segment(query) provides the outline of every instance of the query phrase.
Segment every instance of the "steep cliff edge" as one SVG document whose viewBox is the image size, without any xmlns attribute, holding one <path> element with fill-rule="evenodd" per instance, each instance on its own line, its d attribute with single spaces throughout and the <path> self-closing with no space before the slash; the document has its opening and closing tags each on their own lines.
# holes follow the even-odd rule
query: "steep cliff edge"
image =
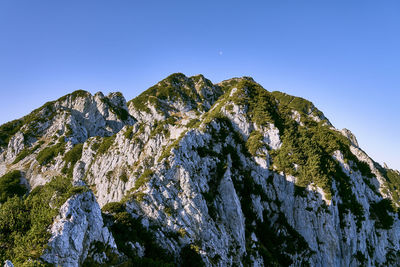
<svg viewBox="0 0 400 267">
<path fill-rule="evenodd" d="M 302 265 L 323 266 L 395 266 L 400 264 L 400 221 L 398 216 L 400 175 L 397 171 L 381 167 L 360 148 L 354 135 L 347 129 L 340 131 L 334 128 L 325 116 L 310 101 L 278 92 L 268 92 L 249 77 L 235 78 L 214 84 L 201 75 L 190 77 L 174 73 L 127 103 L 121 93 L 91 95 L 84 91 L 78 91 L 47 104 L 21 119 L 0 126 L 0 189 L 5 197 L 0 207 L 1 261 L 10 260 L 15 264 L 29 263 L 71 266 L 155 264 L 190 266 L 298 266 Z M 38 211 L 51 210 L 45 221 L 38 222 Z M 29 222 L 24 221 L 20 214 L 29 214 Z M 47 233 L 39 241 L 36 234 L 43 232 Z M 41 205 L 30 205 L 30 198 Z M 36 247 L 27 246 L 35 240 Z"/>
</svg>

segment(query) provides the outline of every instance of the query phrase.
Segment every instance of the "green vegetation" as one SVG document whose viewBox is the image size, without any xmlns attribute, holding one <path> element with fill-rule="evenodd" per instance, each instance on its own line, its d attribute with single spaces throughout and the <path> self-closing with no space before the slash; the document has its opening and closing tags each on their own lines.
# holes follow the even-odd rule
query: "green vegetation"
<svg viewBox="0 0 400 267">
<path fill-rule="evenodd" d="M 172 215 L 173 210 L 172 209 L 172 208 L 168 206 L 164 208 L 164 211 L 167 216 L 171 217 Z"/>
<path fill-rule="evenodd" d="M 7 146 L 12 136 L 18 132 L 23 125 L 24 124 L 24 120 L 22 119 L 17 119 L 19 120 L 14 120 L 6 123 L 0 126 L 0 146 L 4 147 Z"/>
<path fill-rule="evenodd" d="M 66 126 L 67 132 L 66 130 L 65 136 L 67 136 L 68 137 L 73 135 L 73 131 L 71 126 L 72 125 L 68 124 Z"/>
<path fill-rule="evenodd" d="M 293 109 L 297 111 L 301 114 L 309 114 L 309 113 L 314 107 L 314 105 L 309 101 L 302 98 L 289 95 L 278 91 L 275 91 L 271 93 L 279 102 L 279 104 L 283 106 L 287 106 L 288 108 Z"/>
<path fill-rule="evenodd" d="M 133 190 L 137 190 L 138 189 L 149 181 L 151 177 L 154 173 L 152 170 L 148 169 L 146 169 L 142 174 L 135 182 Z"/>
<path fill-rule="evenodd" d="M 256 225 L 256 234 L 259 239 L 259 245 L 260 247 L 259 252 L 264 261 L 264 264 L 272 266 L 289 266 L 293 263 L 289 255 L 294 255 L 297 253 L 303 253 L 302 259 L 305 264 L 308 258 L 313 252 L 308 248 L 308 244 L 300 234 L 289 225 L 284 215 L 281 212 L 276 223 L 272 224 L 269 217 L 272 215 L 265 211 L 264 210 L 263 217 L 264 221 L 262 224 L 259 220 Z"/>
<path fill-rule="evenodd" d="M 20 177 L 21 179 L 21 172 L 17 170 L 14 170 L 0 177 L 0 204 L 4 202 L 9 198 L 16 196 L 20 196 L 20 197 L 27 193 L 27 188 L 21 184 Z"/>
<path fill-rule="evenodd" d="M 78 191 L 74 188 L 72 187 L 71 180 L 61 177 L 57 177 L 45 185 L 36 187 L 30 194 L 23 197 L 13 196 L 0 206 L 0 248 L 0 263 L 7 259 L 12 259 L 15 266 L 21 266 L 32 260 L 39 261 L 45 247 L 51 235 L 48 229 L 62 204 L 72 195 Z M 79 191 L 83 191 L 78 187 Z"/>
<path fill-rule="evenodd" d="M 119 179 L 125 183 L 128 181 L 128 176 L 126 172 L 127 171 L 122 171 L 119 177 Z"/>
<path fill-rule="evenodd" d="M 238 83 L 234 85 L 237 89 L 230 99 L 236 104 L 240 106 L 246 105 L 248 109 L 247 114 L 251 120 L 260 126 L 267 126 L 268 123 L 274 123 L 279 129 L 281 124 L 280 120 L 281 120 L 276 101 L 272 94 L 267 91 L 258 84 L 250 80 L 242 79 Z"/>
<path fill-rule="evenodd" d="M 77 90 L 60 98 L 56 101 L 62 101 L 60 102 L 67 100 L 67 98 L 71 97 L 71 101 L 77 100 L 75 99 L 78 98 L 84 98 L 90 95 L 90 93 L 84 90 Z"/>
<path fill-rule="evenodd" d="M 196 110 L 200 107 L 196 104 L 204 102 L 204 97 L 197 92 L 195 88 L 195 82 L 199 82 L 200 76 L 188 77 L 181 73 L 176 73 L 169 76 L 157 84 L 151 87 L 135 98 L 128 102 L 128 105 L 132 104 L 134 108 L 141 111 L 150 112 L 149 108 L 147 107 L 147 103 L 154 105 L 158 111 L 168 116 L 167 112 L 175 109 L 166 102 L 168 101 L 181 101 L 184 103 L 189 105 L 192 109 Z M 211 82 L 205 79 L 205 86 L 212 86 Z M 216 97 L 217 99 L 219 92 L 216 91 L 215 99 Z"/>
<path fill-rule="evenodd" d="M 380 168 L 380 172 L 382 173 L 386 180 L 385 184 L 388 189 L 393 197 L 393 201 L 399 205 L 400 205 L 400 173 L 397 171 L 390 169 L 386 169 Z M 398 208 L 394 205 L 393 205 L 396 210 L 398 210 Z"/>
<path fill-rule="evenodd" d="M 81 265 L 81 266 L 86 267 L 97 267 L 116 266 L 126 266 L 122 264 L 121 263 L 121 259 L 120 255 L 116 254 L 114 250 L 107 244 L 105 244 L 99 241 L 95 241 L 90 244 L 89 252 L 88 250 L 88 255 L 85 260 Z M 100 264 L 94 259 L 90 256 L 97 253 L 104 253 L 107 258 L 107 263 L 104 263 Z"/>
<path fill-rule="evenodd" d="M 165 158 L 169 157 L 173 149 L 177 149 L 179 146 L 179 144 L 183 137 L 185 133 L 185 132 L 181 134 L 181 136 L 168 146 L 165 148 L 164 149 L 162 153 L 158 159 L 158 162 L 160 162 Z"/>
<path fill-rule="evenodd" d="M 175 266 L 173 256 L 163 249 L 157 244 L 155 235 L 147 229 L 141 224 L 141 218 L 134 218 L 126 211 L 125 204 L 120 202 L 118 203 L 109 203 L 104 206 L 102 210 L 104 213 L 104 217 L 106 221 L 110 221 L 112 223 L 110 229 L 115 239 L 118 249 L 128 257 L 123 266 Z M 145 247 L 145 253 L 144 257 L 140 258 L 134 252 L 128 242 L 138 242 Z"/>
<path fill-rule="evenodd" d="M 102 100 L 110 109 L 114 114 L 116 114 L 119 119 L 123 121 L 127 120 L 130 116 L 129 112 L 125 109 L 117 106 L 112 103 L 108 98 L 103 98 Z"/>
<path fill-rule="evenodd" d="M 260 185 L 255 183 L 252 174 L 241 159 L 238 153 L 240 152 L 247 157 L 251 157 L 248 149 L 249 145 L 244 142 L 240 135 L 236 132 L 231 124 L 230 120 L 217 113 L 213 120 L 219 124 L 221 127 L 217 132 L 210 124 L 204 126 L 212 135 L 213 144 L 218 143 L 222 144 L 222 150 L 219 154 L 209 148 L 213 145 L 209 144 L 204 148 L 198 148 L 197 151 L 201 157 L 213 157 L 217 163 L 215 168 L 210 169 L 209 189 L 208 192 L 203 192 L 203 196 L 206 201 L 209 214 L 213 220 L 217 220 L 216 212 L 215 199 L 219 195 L 218 187 L 227 169 L 228 156 L 230 156 L 232 162 L 230 170 L 235 189 L 240 197 L 241 207 L 246 219 L 246 250 L 248 254 L 244 259 L 245 264 L 249 265 L 251 255 L 255 255 L 256 251 L 262 256 L 265 265 L 272 266 L 287 266 L 293 263 L 291 259 L 290 255 L 298 255 L 302 254 L 305 263 L 312 253 L 303 237 L 288 224 L 284 214 L 278 213 L 279 219 L 273 223 L 269 219 L 273 216 L 266 211 L 263 213 L 263 223 L 259 220 L 252 206 L 252 195 L 259 195 L 263 201 L 269 200 Z M 259 242 L 257 248 L 253 247 L 251 239 L 251 233 L 255 233 Z M 232 146 L 228 140 L 235 140 L 236 147 Z"/>
<path fill-rule="evenodd" d="M 233 110 L 233 105 L 232 104 L 228 104 L 227 106 L 226 104 L 226 109 L 228 112 L 232 112 Z"/>
<path fill-rule="evenodd" d="M 198 128 L 195 126 L 200 124 L 200 120 L 199 120 L 195 118 L 193 119 L 191 119 L 186 125 L 187 128 Z"/>
<path fill-rule="evenodd" d="M 185 103 L 190 102 L 195 105 L 195 100 L 198 100 L 199 97 L 196 91 L 193 87 L 192 83 L 184 74 L 180 73 L 176 73 L 169 76 L 156 85 L 150 88 L 131 101 L 137 110 L 145 110 L 144 104 L 148 101 L 151 96 L 157 99 L 166 100 L 183 100 Z M 191 83 L 188 88 L 181 86 L 188 83 Z"/>
<path fill-rule="evenodd" d="M 113 136 L 105 137 L 104 136 L 102 143 L 98 144 L 98 149 L 96 144 L 95 151 L 97 149 L 97 155 L 101 155 L 106 153 L 115 141 L 116 135 L 111 135 Z"/>
<path fill-rule="evenodd" d="M 124 208 L 124 203 L 120 202 L 110 202 L 103 206 L 102 211 L 102 212 L 107 213 L 119 213 L 124 211 L 125 207 Z"/>
<path fill-rule="evenodd" d="M 150 139 L 157 135 L 161 134 L 167 137 L 166 138 L 170 137 L 169 136 L 169 132 L 168 125 L 174 123 L 174 117 L 169 117 L 168 119 L 162 122 L 160 121 L 155 121 L 153 126 L 153 130 L 151 131 L 149 139 Z"/>
<path fill-rule="evenodd" d="M 256 156 L 256 154 L 257 150 L 261 148 L 263 145 L 263 135 L 258 131 L 252 131 L 246 143 L 246 146 L 251 155 Z"/>
<path fill-rule="evenodd" d="M 306 127 L 302 127 L 292 121 L 285 124 L 284 132 L 281 136 L 283 143 L 280 149 L 275 151 L 270 151 L 273 157 L 273 161 L 277 169 L 293 175 L 297 177 L 296 186 L 305 187 L 312 183 L 320 187 L 324 190 L 326 199 L 330 199 L 332 192 L 332 180 L 336 180 L 338 191 L 344 203 L 339 204 L 339 209 L 341 216 L 347 211 L 351 211 L 357 218 L 357 225 L 361 228 L 361 222 L 364 218 L 363 208 L 356 199 L 352 189 L 352 185 L 349 177 L 345 174 L 337 161 L 332 158 L 333 152 L 339 150 L 343 152 L 345 158 L 351 160 L 354 168 L 357 168 L 358 161 L 349 149 L 349 142 L 347 138 L 323 125 L 309 120 L 306 123 Z M 294 168 L 294 164 L 298 165 L 297 169 Z"/>
<path fill-rule="evenodd" d="M 54 106 L 55 101 L 51 101 L 46 103 L 39 108 L 34 110 L 29 114 L 20 119 L 14 120 L 6 123 L 0 126 L 0 146 L 3 147 L 7 146 L 11 137 L 21 130 L 22 126 L 26 126 L 25 135 L 28 136 L 35 136 L 37 128 L 39 123 L 43 123 L 47 121 L 51 121 L 57 113 L 57 111 Z M 76 94 L 77 96 L 81 94 L 80 90 L 70 94 L 74 97 Z M 57 101 L 63 100 L 65 98 L 70 95 L 68 95 L 58 100 Z"/>
<path fill-rule="evenodd" d="M 353 254 L 354 258 L 356 258 L 357 259 L 359 264 L 361 265 L 359 266 L 364 266 L 368 265 L 365 263 L 367 263 L 367 259 L 364 254 L 360 251 L 356 251 L 358 252 L 354 255 Z"/>
<path fill-rule="evenodd" d="M 112 181 L 111 180 L 114 174 L 114 170 L 109 170 L 111 171 L 108 171 L 105 175 L 108 180 L 108 181 Z"/>
<path fill-rule="evenodd" d="M 297 177 L 296 184 L 296 194 L 301 196 L 305 193 L 303 189 L 312 184 L 323 189 L 327 200 L 331 199 L 332 193 L 332 183 L 334 179 L 343 202 L 338 204 L 341 217 L 347 212 L 352 212 L 357 217 L 357 226 L 361 228 L 361 223 L 364 218 L 363 208 L 354 195 L 350 179 L 343 171 L 339 163 L 332 156 L 334 152 L 338 150 L 342 152 L 346 161 L 350 164 L 353 170 L 359 170 L 363 176 L 365 181 L 373 191 L 378 192 L 369 180 L 375 177 L 367 164 L 358 160 L 349 149 L 350 143 L 348 139 L 339 133 L 330 129 L 324 121 L 318 123 L 307 117 L 302 118 L 303 126 L 301 126 L 291 118 L 292 108 L 303 114 L 307 114 L 311 111 L 318 116 L 322 115 L 309 101 L 277 92 L 270 93 L 250 79 L 237 79 L 222 83 L 222 89 L 225 93 L 214 105 L 213 109 L 204 116 L 203 124 L 207 125 L 214 120 L 224 120 L 220 110 L 228 101 L 232 101 L 237 105 L 245 107 L 250 120 L 260 126 L 268 127 L 271 122 L 279 129 L 282 145 L 280 149 L 270 151 L 273 165 L 277 170 Z M 247 151 L 253 156 L 262 145 L 262 134 L 253 130 L 246 144 Z M 231 93 L 231 88 L 237 87 L 236 92 Z M 169 155 L 168 151 L 163 152 Z"/>
<path fill-rule="evenodd" d="M 72 175 L 73 169 L 77 161 L 81 158 L 82 154 L 83 144 L 81 143 L 76 145 L 64 155 L 64 160 L 65 164 L 62 170 L 62 173 L 67 174 L 72 177 Z M 69 169 L 68 167 L 69 165 Z"/>
<path fill-rule="evenodd" d="M 56 114 L 56 110 L 54 106 L 54 101 L 46 103 L 41 107 L 33 111 L 29 114 L 20 119 L 9 122 L 0 126 L 0 146 L 5 147 L 8 143 L 12 136 L 16 133 L 21 130 L 22 126 L 25 126 L 27 130 L 25 130 L 24 135 L 25 137 L 32 136 L 36 136 L 37 127 L 39 123 L 43 123 L 47 121 L 51 121 Z"/>
<path fill-rule="evenodd" d="M 146 195 L 145 193 L 141 192 L 136 192 L 132 195 L 134 199 L 138 202 L 142 202 L 144 199 Z"/>
<path fill-rule="evenodd" d="M 44 143 L 43 141 L 39 141 L 39 143 L 37 145 L 30 149 L 31 148 L 24 148 L 16 157 L 13 163 L 14 164 L 18 163 L 20 161 L 26 157 L 27 156 L 33 153 Z"/>
<path fill-rule="evenodd" d="M 187 233 L 185 229 L 184 228 L 180 228 L 178 231 L 179 236 L 182 238 L 184 238 L 185 237 Z"/>
<path fill-rule="evenodd" d="M 383 229 L 390 229 L 392 226 L 394 221 L 393 216 L 389 213 L 394 213 L 394 209 L 393 208 L 390 200 L 388 199 L 382 199 L 381 201 L 374 203 L 371 204 L 370 207 L 371 218 L 375 220 L 376 220 L 375 225 L 375 227 Z"/>
<path fill-rule="evenodd" d="M 61 137 L 58 143 L 52 146 L 48 147 L 47 147 L 42 150 L 37 154 L 36 159 L 39 163 L 39 164 L 43 166 L 51 162 L 54 158 L 60 154 L 63 154 L 65 150 L 65 142 L 64 137 Z"/>
<path fill-rule="evenodd" d="M 271 151 L 272 161 L 277 170 L 297 177 L 296 186 L 306 188 L 310 183 L 320 187 L 324 190 L 326 199 L 331 199 L 332 179 L 337 182 L 339 193 L 343 200 L 341 208 L 342 212 L 352 211 L 357 217 L 359 227 L 364 217 L 362 208 L 351 189 L 350 179 L 342 170 L 338 162 L 332 158 L 333 152 L 337 150 L 342 151 L 346 160 L 352 164 L 352 168 L 360 171 L 365 177 L 374 177 L 368 165 L 359 161 L 349 150 L 350 143 L 347 138 L 325 126 L 323 121 L 318 123 L 306 117 L 302 119 L 304 126 L 297 124 L 291 117 L 291 109 L 295 109 L 302 113 L 307 113 L 312 109 L 320 115 L 311 102 L 278 92 L 270 93 L 254 82 L 247 79 L 242 79 L 225 86 L 238 88 L 230 98 L 236 105 L 246 106 L 249 119 L 260 126 L 267 126 L 271 122 L 279 129 L 282 145 L 280 149 Z M 253 156 L 262 145 L 262 136 L 256 132 L 252 132 L 246 145 L 248 150 Z M 218 116 L 218 107 L 213 110 L 214 114 L 207 114 L 205 122 L 210 121 Z M 226 94 L 222 98 L 226 97 L 230 90 L 225 88 Z M 218 100 L 222 103 L 227 100 Z"/>
<path fill-rule="evenodd" d="M 133 136 L 133 126 L 127 126 L 126 131 L 124 133 L 125 138 L 130 140 Z"/>
</svg>

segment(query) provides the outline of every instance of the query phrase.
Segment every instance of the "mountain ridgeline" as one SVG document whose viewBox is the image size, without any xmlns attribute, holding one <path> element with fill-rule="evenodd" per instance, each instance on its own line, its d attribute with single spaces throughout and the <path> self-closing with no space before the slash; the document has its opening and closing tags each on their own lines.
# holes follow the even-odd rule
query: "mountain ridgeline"
<svg viewBox="0 0 400 267">
<path fill-rule="evenodd" d="M 235 78 L 214 84 L 201 75 L 190 77 L 178 73 L 171 75 L 128 102 L 121 93 L 112 93 L 105 97 L 101 92 L 94 94 L 79 90 L 44 105 L 24 117 L 0 126 L 0 261 L 9 266 L 121 266 L 397 266 L 400 262 L 400 232 L 399 205 L 400 172 L 378 164 L 360 148 L 354 135 L 347 129 L 337 130 L 310 101 L 278 92 L 269 92 L 249 77 Z"/>
</svg>

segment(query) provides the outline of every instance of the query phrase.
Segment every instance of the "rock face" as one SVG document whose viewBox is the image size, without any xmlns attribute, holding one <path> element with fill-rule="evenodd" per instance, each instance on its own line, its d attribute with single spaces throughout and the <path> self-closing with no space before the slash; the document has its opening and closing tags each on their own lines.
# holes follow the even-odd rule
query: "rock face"
<svg viewBox="0 0 400 267">
<path fill-rule="evenodd" d="M 78 91 L 49 103 L 25 117 L 1 127 L 3 150 L 0 156 L 0 172 L 5 173 L 14 169 L 21 170 L 32 189 L 60 175 L 71 177 L 75 186 L 85 187 L 87 192 L 74 195 L 64 203 L 50 228 L 51 234 L 47 247 L 38 260 L 58 266 L 79 266 L 85 263 L 100 265 L 155 263 L 169 263 L 186 266 L 202 263 L 207 266 L 298 266 L 308 264 L 314 266 L 395 266 L 400 264 L 400 221 L 396 212 L 400 202 L 397 190 L 399 173 L 382 167 L 361 150 L 354 135 L 348 129 L 338 131 L 310 101 L 277 92 L 268 92 L 249 77 L 235 78 L 214 85 L 201 75 L 190 77 L 179 74 L 173 74 L 127 103 L 121 93 L 113 93 L 106 97 L 101 93 L 93 95 L 83 91 Z"/>
<path fill-rule="evenodd" d="M 92 192 L 88 192 L 76 195 L 67 200 L 60 210 L 60 214 L 55 219 L 51 227 L 51 232 L 52 236 L 49 242 L 45 253 L 42 257 L 43 260 L 56 266 L 78 266 L 83 263 L 87 256 L 91 244 L 97 241 L 106 244 L 112 249 L 117 250 L 115 242 L 107 227 L 104 226 L 100 208 Z"/>
</svg>

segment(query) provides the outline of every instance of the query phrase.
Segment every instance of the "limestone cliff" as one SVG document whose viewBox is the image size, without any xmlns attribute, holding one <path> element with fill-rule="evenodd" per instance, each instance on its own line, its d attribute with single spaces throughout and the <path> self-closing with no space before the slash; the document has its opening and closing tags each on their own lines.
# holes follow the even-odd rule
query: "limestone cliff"
<svg viewBox="0 0 400 267">
<path fill-rule="evenodd" d="M 22 246 L 15 237 L 5 236 L 13 245 L 2 245 L 1 260 L 20 264 L 31 262 L 65 266 L 124 266 L 146 264 L 217 266 L 395 266 L 400 264 L 400 221 L 398 215 L 400 174 L 396 171 L 381 167 L 360 148 L 354 135 L 348 130 L 337 130 L 310 101 L 278 92 L 268 92 L 249 77 L 235 78 L 214 84 L 201 75 L 190 77 L 180 74 L 173 74 L 127 103 L 121 93 L 91 95 L 84 91 L 78 91 L 47 104 L 21 119 L 0 126 L 0 175 L 6 175 L 14 170 L 20 171 L 20 181 L 31 192 L 22 199 L 33 195 L 56 177 L 72 182 L 64 204 L 47 207 L 57 211 L 48 224 L 48 239 L 42 241 L 39 253 L 28 248 L 26 256 L 17 256 Z M 12 229 L 7 224 L 0 229 Z M 23 233 L 32 233 L 32 227 Z M 7 201 L 0 208 L 5 209 Z"/>
</svg>

